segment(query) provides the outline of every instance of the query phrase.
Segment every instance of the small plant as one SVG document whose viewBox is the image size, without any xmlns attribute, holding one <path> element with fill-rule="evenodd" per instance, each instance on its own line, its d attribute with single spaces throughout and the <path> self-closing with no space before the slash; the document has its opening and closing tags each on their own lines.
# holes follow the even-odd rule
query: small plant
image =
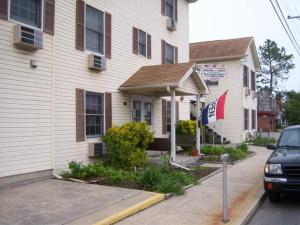
<svg viewBox="0 0 300 225">
<path fill-rule="evenodd" d="M 115 167 L 127 169 L 133 169 L 136 167 L 141 167 L 145 165 L 146 161 L 146 150 L 148 146 L 153 140 L 153 133 L 149 129 L 146 123 L 134 122 L 130 122 L 120 126 L 115 126 L 109 129 L 107 133 L 101 139 L 108 145 L 108 149 L 111 155 L 111 165 Z"/>
<path fill-rule="evenodd" d="M 248 145 L 244 143 L 242 144 L 240 144 L 235 147 L 237 148 L 243 151 L 243 152 L 247 152 L 249 149 Z"/>
<path fill-rule="evenodd" d="M 250 143 L 257 146 L 267 146 L 269 144 L 274 144 L 276 143 L 276 139 L 275 138 L 271 138 L 258 136 L 257 137 L 251 140 Z"/>
<path fill-rule="evenodd" d="M 182 120 L 178 121 L 176 129 L 176 134 L 179 135 L 192 135 L 194 136 L 196 132 L 196 121 L 190 120 Z"/>
</svg>

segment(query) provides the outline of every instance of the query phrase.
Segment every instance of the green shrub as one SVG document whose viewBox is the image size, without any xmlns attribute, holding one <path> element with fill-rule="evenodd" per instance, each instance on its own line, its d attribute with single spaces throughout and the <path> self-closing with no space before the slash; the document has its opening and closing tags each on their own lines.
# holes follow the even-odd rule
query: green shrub
<svg viewBox="0 0 300 225">
<path fill-rule="evenodd" d="M 235 147 L 237 148 L 243 151 L 243 152 L 247 152 L 249 149 L 248 145 L 244 143 L 242 144 L 240 144 Z"/>
<path fill-rule="evenodd" d="M 276 143 L 276 139 L 275 138 L 271 138 L 258 136 L 257 137 L 251 140 L 250 143 L 254 144 L 252 145 L 261 146 L 267 146 L 269 144 L 274 144 Z"/>
<path fill-rule="evenodd" d="M 194 136 L 196 132 L 196 121 L 190 120 L 182 120 L 178 121 L 176 128 L 176 134 L 181 135 L 192 135 Z"/>
<path fill-rule="evenodd" d="M 232 161 L 236 161 L 245 158 L 249 154 L 248 147 L 246 144 L 240 144 L 242 145 L 238 145 L 236 148 L 230 147 L 218 146 L 212 147 L 214 146 L 205 146 L 201 148 L 201 152 L 206 155 L 205 158 L 208 161 L 219 161 L 220 159 L 220 155 L 223 154 L 229 154 L 229 160 Z"/>
<path fill-rule="evenodd" d="M 134 122 L 130 122 L 120 126 L 115 126 L 109 129 L 107 133 L 101 139 L 108 145 L 108 149 L 111 155 L 111 165 L 115 167 L 129 169 L 136 167 L 140 167 L 145 165 L 146 161 L 146 150 L 148 146 L 153 140 L 153 133 L 149 129 L 146 123 Z"/>
</svg>

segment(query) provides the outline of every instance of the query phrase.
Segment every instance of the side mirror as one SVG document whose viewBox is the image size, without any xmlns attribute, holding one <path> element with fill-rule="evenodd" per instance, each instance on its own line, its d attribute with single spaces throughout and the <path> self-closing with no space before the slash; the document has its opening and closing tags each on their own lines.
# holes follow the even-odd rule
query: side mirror
<svg viewBox="0 0 300 225">
<path fill-rule="evenodd" d="M 271 150 L 275 150 L 276 148 L 276 146 L 272 144 L 268 144 L 270 145 L 267 145 L 267 149 Z"/>
</svg>

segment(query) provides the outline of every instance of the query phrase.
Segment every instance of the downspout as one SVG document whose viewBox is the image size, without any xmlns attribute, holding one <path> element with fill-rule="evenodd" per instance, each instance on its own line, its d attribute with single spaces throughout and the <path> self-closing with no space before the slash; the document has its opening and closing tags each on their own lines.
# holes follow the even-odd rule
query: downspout
<svg viewBox="0 0 300 225">
<path fill-rule="evenodd" d="M 186 170 L 190 171 L 190 169 L 178 164 L 178 163 L 175 162 L 176 152 L 176 138 L 175 121 L 175 110 L 176 104 L 174 104 L 175 102 L 175 87 L 173 91 L 171 90 L 170 86 L 167 86 L 166 91 L 171 94 L 171 106 L 173 106 L 171 112 L 171 151 L 170 164 L 173 166 Z"/>
</svg>

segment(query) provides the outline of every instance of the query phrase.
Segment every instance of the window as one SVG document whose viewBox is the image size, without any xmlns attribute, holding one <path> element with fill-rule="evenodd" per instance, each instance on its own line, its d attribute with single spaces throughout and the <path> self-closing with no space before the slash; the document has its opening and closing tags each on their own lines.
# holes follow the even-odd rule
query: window
<svg viewBox="0 0 300 225">
<path fill-rule="evenodd" d="M 256 110 L 252 110 L 252 129 L 255 130 L 256 128 Z"/>
<path fill-rule="evenodd" d="M 104 54 L 104 13 L 91 7 L 87 5 L 86 8 L 86 21 L 85 28 L 86 34 L 85 32 L 86 38 L 85 37 L 86 42 L 85 45 L 87 50 L 89 50 L 96 53 Z"/>
<path fill-rule="evenodd" d="M 174 0 L 166 0 L 165 3 L 166 4 L 165 7 L 165 15 L 171 18 L 174 18 Z"/>
<path fill-rule="evenodd" d="M 86 109 L 85 108 L 86 116 L 86 136 L 89 137 L 97 137 L 103 134 L 104 126 L 104 101 L 103 94 L 88 92 L 86 92 L 86 100 L 85 98 L 86 105 L 85 103 Z"/>
<path fill-rule="evenodd" d="M 251 71 L 251 90 L 255 91 L 256 89 L 256 75 L 254 71 Z"/>
<path fill-rule="evenodd" d="M 279 146 L 283 146 L 287 145 L 292 146 L 300 146 L 300 129 L 296 129 L 298 128 L 294 129 L 288 129 L 283 132 L 281 137 L 280 138 L 278 145 Z"/>
<path fill-rule="evenodd" d="M 133 121 L 140 122 L 141 122 L 141 102 L 139 101 L 133 101 Z"/>
<path fill-rule="evenodd" d="M 148 102 L 145 102 L 144 105 L 144 119 L 147 124 L 148 125 L 152 125 L 152 104 Z"/>
<path fill-rule="evenodd" d="M 141 30 L 139 30 L 138 33 L 138 53 L 141 55 L 146 57 L 146 51 L 147 47 L 146 46 L 147 42 L 146 38 L 147 40 L 147 36 L 145 32 Z"/>
<path fill-rule="evenodd" d="M 169 101 L 167 101 L 167 108 L 166 112 L 167 116 L 166 114 L 167 118 L 167 122 L 166 120 L 167 126 L 167 132 L 171 132 L 171 102 Z"/>
<path fill-rule="evenodd" d="M 42 0 L 10 0 L 10 18 L 17 21 L 34 27 L 41 28 L 42 22 Z"/>
<path fill-rule="evenodd" d="M 249 73 L 248 75 L 249 71 L 248 73 L 248 68 L 249 67 L 245 66 L 243 68 L 243 86 L 245 87 L 249 87 Z"/>
<path fill-rule="evenodd" d="M 244 109 L 244 130 L 248 130 L 249 128 L 249 110 L 248 109 Z"/>
<path fill-rule="evenodd" d="M 166 64 L 173 64 L 175 63 L 174 50 L 174 46 L 170 45 L 171 44 L 166 43 L 165 47 L 166 51 Z"/>
</svg>

